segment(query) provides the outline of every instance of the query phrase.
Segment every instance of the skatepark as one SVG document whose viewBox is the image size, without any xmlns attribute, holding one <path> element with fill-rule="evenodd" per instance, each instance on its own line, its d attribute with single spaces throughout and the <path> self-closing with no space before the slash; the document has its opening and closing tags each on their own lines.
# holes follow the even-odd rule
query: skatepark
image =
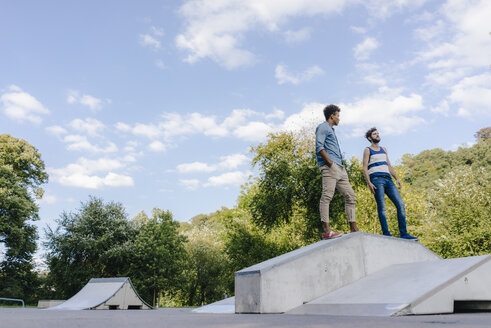
<svg viewBox="0 0 491 328">
<path fill-rule="evenodd" d="M 3 327 L 125 327 L 134 325 L 150 327 L 345 327 L 434 327 L 445 325 L 456 327 L 491 327 L 491 255 L 444 260 L 417 242 L 359 232 L 335 239 L 321 241 L 239 271 L 235 274 L 236 296 L 198 308 L 175 308 L 153 309 L 141 299 L 128 278 L 115 278 L 91 279 L 76 295 L 59 305 L 45 309 L 0 309 Z"/>
</svg>

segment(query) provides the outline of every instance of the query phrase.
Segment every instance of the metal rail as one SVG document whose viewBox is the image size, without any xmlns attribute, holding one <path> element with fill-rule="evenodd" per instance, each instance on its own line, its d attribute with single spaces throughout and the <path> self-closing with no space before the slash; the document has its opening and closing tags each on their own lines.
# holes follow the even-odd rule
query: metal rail
<svg viewBox="0 0 491 328">
<path fill-rule="evenodd" d="M 22 308 L 24 308 L 24 301 L 21 299 L 5 298 L 0 298 L 0 301 L 11 301 L 18 302 L 22 303 Z"/>
</svg>

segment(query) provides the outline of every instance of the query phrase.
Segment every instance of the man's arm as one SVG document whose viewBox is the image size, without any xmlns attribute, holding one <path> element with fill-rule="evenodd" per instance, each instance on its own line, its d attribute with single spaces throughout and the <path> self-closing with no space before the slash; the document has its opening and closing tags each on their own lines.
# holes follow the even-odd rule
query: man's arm
<svg viewBox="0 0 491 328">
<path fill-rule="evenodd" d="M 397 176 L 395 171 L 392 166 L 390 162 L 387 150 L 384 146 L 383 149 L 385 150 L 387 157 L 387 162 L 390 174 L 394 177 L 395 180 L 398 187 L 401 188 L 402 186 L 400 181 Z"/>
<path fill-rule="evenodd" d="M 375 193 L 376 186 L 371 183 L 368 172 L 368 164 L 369 160 L 370 152 L 368 148 L 365 148 L 363 155 L 363 173 L 366 181 L 372 194 L 376 194 Z"/>
<path fill-rule="evenodd" d="M 333 162 L 329 157 L 326 151 L 324 150 L 326 149 L 323 149 L 319 151 L 319 155 L 324 159 L 324 162 L 325 160 L 327 164 L 330 168 L 332 166 Z"/>
</svg>

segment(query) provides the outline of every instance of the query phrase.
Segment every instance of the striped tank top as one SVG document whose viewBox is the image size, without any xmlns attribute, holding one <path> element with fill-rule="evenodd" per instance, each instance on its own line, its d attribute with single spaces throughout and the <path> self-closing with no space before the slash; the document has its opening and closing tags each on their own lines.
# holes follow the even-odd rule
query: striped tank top
<svg viewBox="0 0 491 328">
<path fill-rule="evenodd" d="M 391 177 L 389 170 L 387 162 L 387 155 L 384 149 L 381 146 L 379 151 L 375 151 L 369 147 L 366 147 L 369 149 L 370 153 L 368 165 L 368 173 L 370 178 L 375 177 L 386 176 Z"/>
</svg>

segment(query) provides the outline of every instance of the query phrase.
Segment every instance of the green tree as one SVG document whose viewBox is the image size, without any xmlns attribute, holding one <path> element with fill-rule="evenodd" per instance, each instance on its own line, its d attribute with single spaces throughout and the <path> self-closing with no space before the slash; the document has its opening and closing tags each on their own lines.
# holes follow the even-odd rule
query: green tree
<svg viewBox="0 0 491 328">
<path fill-rule="evenodd" d="M 319 238 L 321 227 L 319 201 L 322 190 L 321 175 L 316 160 L 313 136 L 304 131 L 299 133 L 283 132 L 269 135 L 268 139 L 265 143 L 251 149 L 255 156 L 251 164 L 259 168 L 259 175 L 253 183 L 245 193 L 251 194 L 246 197 L 253 221 L 258 226 L 268 228 L 293 222 L 297 227 L 304 226 L 303 231 L 296 229 L 297 233 L 302 234 L 302 238 L 307 244 Z M 344 208 L 344 199 L 340 193 L 336 191 L 330 205 L 330 221 L 337 229 L 346 230 L 346 216 Z M 365 185 L 361 165 L 354 157 L 351 161 L 345 162 L 352 186 L 355 188 L 360 185 Z M 301 225 L 294 221 L 301 221 Z"/>
<path fill-rule="evenodd" d="M 133 252 L 133 245 L 137 231 L 129 222 L 126 213 L 122 204 L 112 202 L 106 203 L 100 198 L 90 197 L 89 201 L 81 204 L 81 208 L 72 213 L 63 212 L 58 221 L 59 226 L 54 231 L 49 227 L 46 232 L 47 238 L 45 245 L 49 251 L 47 257 L 47 262 L 49 267 L 48 284 L 55 289 L 55 296 L 62 298 L 71 297 L 87 283 L 90 278 L 127 276 Z"/>
<path fill-rule="evenodd" d="M 416 155 L 406 154 L 402 156 L 402 165 L 404 168 L 404 181 L 415 187 L 426 190 L 432 189 L 436 187 L 435 181 L 445 178 L 446 174 L 458 167 L 462 167 L 467 166 L 473 168 L 489 168 L 491 165 L 491 139 L 481 136 L 472 147 L 461 147 L 455 151 L 445 151 L 439 148 L 435 149 L 426 150 Z M 481 129 L 477 134 L 485 134 Z"/>
<path fill-rule="evenodd" d="M 33 199 L 42 197 L 41 185 L 47 182 L 48 176 L 45 171 L 44 163 L 38 150 L 26 141 L 13 137 L 8 134 L 0 134 L 0 242 L 6 250 L 0 265 L 0 294 L 24 299 L 28 302 L 34 302 L 33 296 L 39 283 L 36 274 L 33 270 L 32 256 L 36 249 L 37 229 L 29 223 L 38 219 L 38 208 Z"/>
<path fill-rule="evenodd" d="M 426 225 L 425 244 L 438 254 L 445 258 L 482 255 L 491 253 L 491 174 L 488 168 L 473 169 L 467 166 L 457 168 L 446 175 L 445 179 L 437 181 L 437 188 L 428 192 L 433 211 L 432 216 Z"/>
<path fill-rule="evenodd" d="M 181 290 L 184 283 L 184 279 L 183 272 L 185 268 L 186 256 L 184 245 L 186 238 L 178 233 L 179 223 L 173 220 L 171 212 L 156 208 L 153 209 L 152 218 L 145 220 L 136 237 L 134 244 L 133 258 L 131 262 L 130 275 L 135 286 L 141 296 L 147 301 L 155 305 L 158 297 L 163 296 L 172 298 Z"/>
</svg>

